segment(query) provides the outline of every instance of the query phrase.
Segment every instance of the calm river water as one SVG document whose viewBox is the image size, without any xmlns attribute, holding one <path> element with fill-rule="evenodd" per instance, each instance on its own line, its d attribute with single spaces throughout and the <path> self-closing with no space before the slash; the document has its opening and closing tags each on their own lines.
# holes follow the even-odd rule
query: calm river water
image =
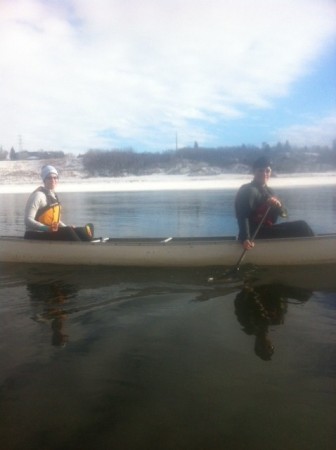
<svg viewBox="0 0 336 450">
<path fill-rule="evenodd" d="M 0 264 L 0 448 L 6 450 L 89 450 L 105 449 L 128 450 L 281 450 L 334 450 L 336 439 L 336 399 L 335 394 L 336 358 L 336 293 L 335 266 L 283 269 L 243 268 L 240 279 L 232 283 L 206 281 L 210 275 L 221 273 L 219 268 L 196 269 L 122 269 Z M 96 236 L 212 236 L 236 233 L 236 225 L 232 214 L 234 193 L 230 190 L 216 191 L 205 191 L 62 194 L 65 221 L 72 224 L 95 223 Z M 315 187 L 277 190 L 289 210 L 290 219 L 305 218 L 318 233 L 336 232 L 336 205 L 334 187 Z M 21 235 L 23 231 L 22 213 L 27 196 L 22 194 L 0 194 L 0 234 Z"/>
</svg>

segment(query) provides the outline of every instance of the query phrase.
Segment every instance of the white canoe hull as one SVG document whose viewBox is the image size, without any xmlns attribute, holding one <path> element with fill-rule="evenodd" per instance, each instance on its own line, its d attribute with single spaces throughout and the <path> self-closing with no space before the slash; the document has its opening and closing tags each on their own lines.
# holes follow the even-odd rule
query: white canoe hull
<svg viewBox="0 0 336 450">
<path fill-rule="evenodd" d="M 187 267 L 226 266 L 235 265 L 242 253 L 242 247 L 235 239 L 219 238 L 180 238 L 158 239 L 114 239 L 106 241 L 90 242 L 64 242 L 29 240 L 16 237 L 0 237 L 0 262 L 36 263 L 49 264 L 82 265 L 126 266 L 141 267 Z M 253 250 L 246 252 L 244 263 L 249 263 L 265 266 L 277 266 L 331 264 L 336 263 L 336 234 L 304 238 L 259 240 Z"/>
</svg>

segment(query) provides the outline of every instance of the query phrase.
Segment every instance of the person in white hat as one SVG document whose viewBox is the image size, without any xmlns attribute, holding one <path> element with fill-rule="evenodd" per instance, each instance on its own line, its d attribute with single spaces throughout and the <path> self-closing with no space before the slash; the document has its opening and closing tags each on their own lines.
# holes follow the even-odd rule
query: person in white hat
<svg viewBox="0 0 336 450">
<path fill-rule="evenodd" d="M 66 226 L 61 220 L 61 205 L 55 190 L 58 184 L 59 176 L 57 169 L 51 165 L 44 165 L 41 170 L 41 175 L 44 185 L 39 187 L 32 193 L 28 199 L 25 210 L 25 225 L 26 229 L 24 237 L 28 239 L 59 240 L 83 240 L 83 236 L 76 232 L 81 227 L 77 228 Z M 89 240 L 92 236 L 88 236 L 85 240 Z"/>
</svg>

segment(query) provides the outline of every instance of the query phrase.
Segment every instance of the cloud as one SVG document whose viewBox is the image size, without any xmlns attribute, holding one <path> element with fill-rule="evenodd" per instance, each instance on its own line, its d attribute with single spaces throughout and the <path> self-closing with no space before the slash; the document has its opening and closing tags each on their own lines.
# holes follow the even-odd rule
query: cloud
<svg viewBox="0 0 336 450">
<path fill-rule="evenodd" d="M 74 0 L 50 1 L 26 0 L 0 0 L 0 109 L 0 145 L 15 146 L 19 134 L 27 148 L 61 148 L 72 151 L 85 151 L 90 147 L 119 147 L 131 142 L 153 149 L 166 148 L 168 143 L 174 141 L 175 131 L 181 129 L 181 140 L 212 138 L 207 125 L 236 119 L 246 114 L 246 108 L 267 109 L 275 99 L 287 95 L 291 85 L 311 70 L 311 64 L 335 36 L 335 7 L 332 1 L 326 0 L 253 0 L 238 0 L 234 2 L 218 0 L 170 0 L 164 3 L 153 0 Z"/>
<path fill-rule="evenodd" d="M 278 141 L 283 142 L 287 140 L 293 145 L 302 146 L 309 146 L 313 145 L 320 146 L 330 146 L 336 139 L 336 110 L 335 112 L 318 120 L 317 119 L 310 121 L 310 123 L 304 125 L 300 124 L 294 125 L 278 130 L 276 136 Z"/>
</svg>

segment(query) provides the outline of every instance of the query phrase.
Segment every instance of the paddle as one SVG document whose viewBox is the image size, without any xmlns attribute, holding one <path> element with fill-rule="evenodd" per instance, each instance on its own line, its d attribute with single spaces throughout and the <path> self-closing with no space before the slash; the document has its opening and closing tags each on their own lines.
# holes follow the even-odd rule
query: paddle
<svg viewBox="0 0 336 450">
<path fill-rule="evenodd" d="M 231 276 L 235 274 L 239 271 L 239 267 L 245 256 L 248 249 L 244 249 L 237 262 L 234 267 L 225 272 L 221 277 L 221 280 L 225 277 L 229 275 Z M 253 243 L 258 233 L 268 214 L 271 208 L 271 206 L 269 206 L 260 221 L 250 241 L 251 242 Z M 211 277 L 207 280 L 209 281 L 213 281 L 214 279 L 215 278 Z"/>
</svg>

